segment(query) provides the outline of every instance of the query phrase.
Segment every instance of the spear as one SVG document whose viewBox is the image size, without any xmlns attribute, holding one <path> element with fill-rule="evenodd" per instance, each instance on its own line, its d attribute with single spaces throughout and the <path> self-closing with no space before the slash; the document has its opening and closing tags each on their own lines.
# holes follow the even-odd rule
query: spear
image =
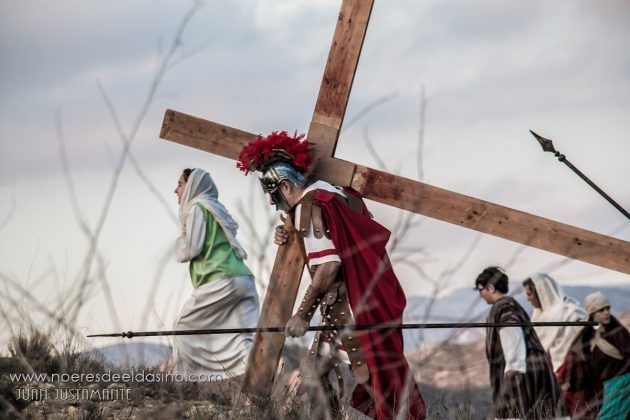
<svg viewBox="0 0 630 420">
<path fill-rule="evenodd" d="M 308 331 L 353 331 L 376 330 L 409 329 L 451 329 L 455 328 L 522 327 L 526 326 L 533 327 L 576 326 L 596 326 L 596 322 L 575 321 L 571 322 L 532 322 L 518 323 L 514 322 L 492 323 L 479 322 L 465 323 L 426 323 L 404 324 L 382 324 L 338 326 L 328 325 L 312 326 L 308 328 Z M 182 330 L 158 331 L 148 331 L 136 332 L 130 331 L 119 333 L 89 335 L 86 337 L 120 337 L 127 338 L 157 336 L 190 335 L 232 334 L 237 333 L 285 333 L 285 327 L 258 327 L 256 328 L 238 328 L 216 329 Z"/>
<path fill-rule="evenodd" d="M 574 172 L 601 195 L 618 210 L 627 218 L 630 219 L 630 214 L 614 200 L 571 163 L 567 160 L 565 156 L 558 151 L 556 151 L 553 145 L 552 140 L 544 138 L 531 130 L 529 130 L 539 143 L 544 151 L 554 153 L 555 157 L 557 157 L 559 161 L 564 163 Z"/>
</svg>

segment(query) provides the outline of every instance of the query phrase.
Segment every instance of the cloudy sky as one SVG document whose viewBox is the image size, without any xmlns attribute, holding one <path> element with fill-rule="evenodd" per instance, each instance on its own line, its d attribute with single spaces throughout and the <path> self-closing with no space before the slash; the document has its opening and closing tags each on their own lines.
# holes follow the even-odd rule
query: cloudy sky
<svg viewBox="0 0 630 420">
<path fill-rule="evenodd" d="M 630 241 L 630 230 L 624 217 L 536 143 L 527 130 L 532 129 L 554 140 L 554 146 L 626 208 L 630 208 L 630 28 L 630 7 L 626 1 L 377 1 L 373 11 L 336 156 L 375 168 L 379 164 L 365 146 L 366 135 L 389 170 L 417 179 L 421 91 L 424 86 L 426 101 L 422 164 L 425 183 Z M 0 263 L 4 293 L 11 290 L 16 302 L 25 302 L 13 285 L 18 282 L 48 306 L 70 296 L 90 244 L 78 225 L 61 162 L 60 143 L 62 136 L 82 216 L 93 230 L 99 222 L 123 144 L 99 87 L 100 83 L 116 111 L 124 133 L 129 134 L 137 120 L 154 76 L 191 3 L 177 1 L 56 1 L 53 8 L 31 0 L 5 0 L 0 3 Z M 245 219 L 236 211 L 238 200 L 255 203 L 247 209 L 262 221 L 262 193 L 227 160 L 158 139 L 164 109 L 171 108 L 259 134 L 281 129 L 304 132 L 308 128 L 341 1 L 205 1 L 187 25 L 177 55 L 165 75 L 132 143 L 131 154 L 118 180 L 97 244 L 117 314 L 113 317 L 100 283 L 92 284 L 78 323 L 82 331 L 168 327 L 191 290 L 186 267 L 168 256 L 179 229 L 172 219 L 178 209 L 173 191 L 180 170 L 188 166 L 210 170 L 221 191 L 221 198 L 244 227 Z M 561 257 L 419 216 L 420 226 L 405 235 L 405 249 L 420 248 L 412 257 L 428 275 L 426 279 L 402 265 L 396 267 L 408 295 L 429 294 L 437 282 L 444 292 L 471 284 L 477 273 L 489 264 L 507 265 L 515 281 L 544 268 L 564 284 L 629 284 L 626 275 L 579 262 L 560 265 Z M 393 230 L 398 212 L 369 202 L 378 220 Z M 157 192 L 152 192 L 132 164 L 136 162 Z M 241 234 L 246 247 L 254 247 L 245 227 Z M 450 279 L 443 274 L 460 265 Z M 367 115 L 363 110 L 379 102 Z"/>
</svg>

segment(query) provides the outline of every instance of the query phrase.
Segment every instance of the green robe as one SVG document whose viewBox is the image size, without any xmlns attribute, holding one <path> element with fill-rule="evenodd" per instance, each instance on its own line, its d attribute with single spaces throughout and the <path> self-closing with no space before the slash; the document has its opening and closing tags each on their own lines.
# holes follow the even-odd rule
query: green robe
<svg viewBox="0 0 630 420">
<path fill-rule="evenodd" d="M 251 275 L 251 272 L 242 260 L 237 257 L 232 247 L 228 241 L 221 227 L 209 211 L 199 203 L 198 208 L 202 211 L 206 225 L 206 230 L 203 248 L 200 254 L 191 261 L 189 268 L 191 280 L 195 288 L 214 280 L 228 278 Z"/>
</svg>

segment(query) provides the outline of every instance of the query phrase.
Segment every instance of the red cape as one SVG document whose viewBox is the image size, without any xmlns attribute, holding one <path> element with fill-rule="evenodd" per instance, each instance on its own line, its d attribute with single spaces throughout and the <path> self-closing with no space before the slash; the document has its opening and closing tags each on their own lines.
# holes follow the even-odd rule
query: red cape
<svg viewBox="0 0 630 420">
<path fill-rule="evenodd" d="M 340 253 L 342 263 L 341 267 L 356 325 L 400 323 L 406 303 L 406 298 L 391 265 L 385 248 L 391 232 L 373 220 L 362 200 L 363 212 L 359 214 L 334 198 L 335 194 L 319 190 L 314 199 L 322 210 L 333 242 Z M 352 405 L 367 415 L 379 419 L 391 419 L 395 417 L 400 406 L 409 401 L 407 419 L 423 419 L 426 414 L 424 402 L 403 353 L 402 331 L 398 329 L 387 331 L 371 331 L 358 336 L 370 371 L 369 385 L 373 392 L 373 396 L 368 388 L 358 384 L 353 393 Z M 362 198 L 355 190 L 345 189 L 345 193 Z"/>
</svg>

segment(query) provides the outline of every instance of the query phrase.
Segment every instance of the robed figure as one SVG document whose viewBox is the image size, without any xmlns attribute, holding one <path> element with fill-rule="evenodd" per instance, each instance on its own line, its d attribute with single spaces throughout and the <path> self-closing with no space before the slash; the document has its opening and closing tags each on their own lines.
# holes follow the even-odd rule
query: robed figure
<svg viewBox="0 0 630 420">
<path fill-rule="evenodd" d="M 585 298 L 584 306 L 588 314 L 588 320 L 598 322 L 596 327 L 583 327 L 575 339 L 565 360 L 568 389 L 572 396 L 570 411 L 573 418 L 588 419 L 630 419 L 630 332 L 611 314 L 609 300 L 600 292 L 593 292 Z"/>
<path fill-rule="evenodd" d="M 486 352 L 490 370 L 490 379 L 493 395 L 493 410 L 495 418 L 523 418 L 527 419 L 552 418 L 564 416 L 566 412 L 559 384 L 555 376 L 548 356 L 533 328 L 529 326 L 516 327 L 487 327 Z M 508 291 L 508 277 L 499 267 L 488 267 L 476 279 L 475 286 L 484 300 L 492 306 L 487 319 L 487 323 L 530 323 L 530 318 L 526 311 L 514 298 L 506 295 Z"/>
<path fill-rule="evenodd" d="M 558 282 L 547 274 L 538 272 L 523 282 L 526 295 L 534 309 L 531 318 L 532 322 L 576 322 L 584 319 L 586 314 L 584 310 L 577 301 L 566 294 Z M 533 327 L 543 346 L 550 356 L 554 370 L 560 382 L 564 375 L 564 360 L 567 353 L 580 328 L 577 326 L 566 325 L 562 326 L 555 326 Z"/>
<path fill-rule="evenodd" d="M 238 224 L 219 200 L 219 191 L 209 173 L 199 168 L 183 170 L 175 190 L 179 203 L 179 219 L 182 233 L 176 241 L 177 261 L 189 263 L 190 278 L 194 289 L 190 297 L 185 303 L 174 323 L 175 330 L 187 330 L 217 328 L 255 328 L 260 310 L 254 277 L 245 263 L 246 251 L 237 239 Z M 253 333 L 234 333 L 211 335 L 176 335 L 173 341 L 173 370 L 175 374 L 184 375 L 191 381 L 199 380 L 203 381 L 203 377 L 218 380 L 234 378 L 243 374 L 253 341 Z"/>
</svg>

